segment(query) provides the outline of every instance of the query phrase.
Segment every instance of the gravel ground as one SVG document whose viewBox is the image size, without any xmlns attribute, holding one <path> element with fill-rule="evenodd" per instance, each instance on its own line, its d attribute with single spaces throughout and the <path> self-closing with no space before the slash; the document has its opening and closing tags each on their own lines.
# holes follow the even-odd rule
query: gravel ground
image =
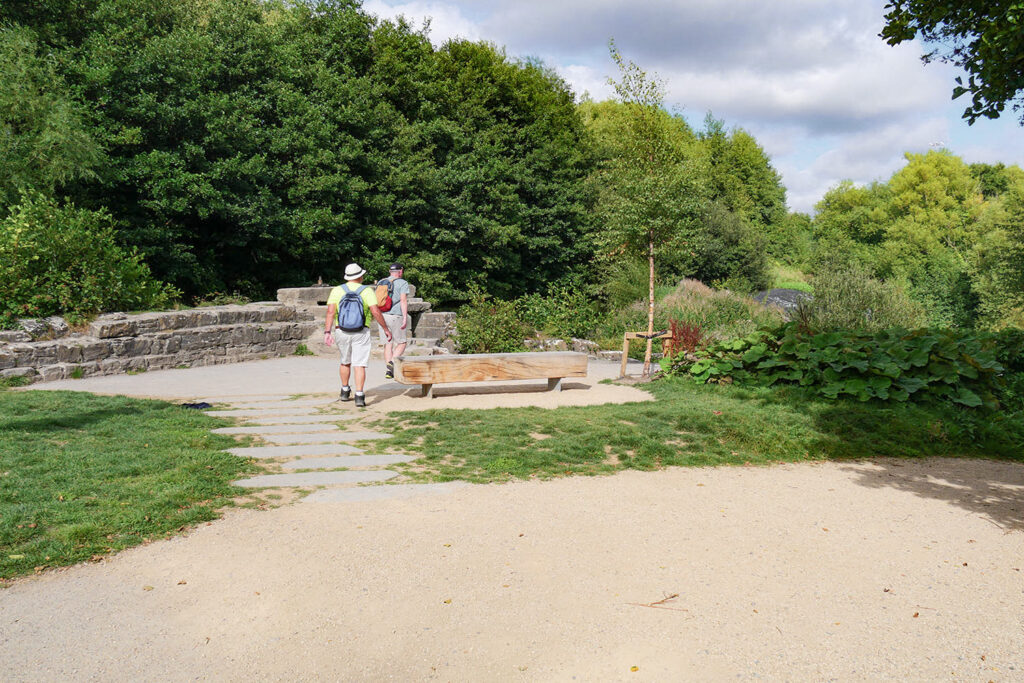
<svg viewBox="0 0 1024 683">
<path fill-rule="evenodd" d="M 130 550 L 99 564 L 82 565 L 17 582 L 0 593 L 0 642 L 5 680 L 657 680 L 1024 680 L 1024 533 L 1024 467 L 1007 463 L 949 460 L 625 472 L 616 476 L 462 487 L 446 495 L 347 503 L 297 503 L 269 511 L 236 511 L 183 537 Z"/>
<path fill-rule="evenodd" d="M 337 503 L 298 502 L 268 511 L 234 510 L 185 536 L 132 549 L 109 559 L 21 580 L 0 592 L 0 678 L 6 681 L 107 680 L 379 680 L 512 681 L 845 680 L 1024 681 L 1024 465 L 974 460 L 931 459 L 670 470 L 456 488 L 442 495 Z M 186 398 L 211 395 L 205 381 L 224 385 L 225 374 L 209 380 L 197 373 L 187 393 L 164 387 L 162 395 Z M 279 392 L 282 387 L 240 376 L 238 394 Z M 80 381 L 75 388 L 104 391 L 85 382 L 162 379 L 150 374 Z M 138 382 L 134 395 L 160 395 L 153 386 Z"/>
</svg>

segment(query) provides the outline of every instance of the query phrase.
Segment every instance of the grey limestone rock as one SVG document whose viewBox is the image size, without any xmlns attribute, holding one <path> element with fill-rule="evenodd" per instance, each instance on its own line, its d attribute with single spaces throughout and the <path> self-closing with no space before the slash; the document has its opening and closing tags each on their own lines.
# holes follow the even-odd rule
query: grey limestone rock
<svg viewBox="0 0 1024 683">
<path fill-rule="evenodd" d="M 775 306 L 782 309 L 787 316 L 791 316 L 795 312 L 802 301 L 808 301 L 813 300 L 813 295 L 804 291 L 792 289 L 772 289 L 759 292 L 753 295 L 754 300 L 766 306 Z"/>
<path fill-rule="evenodd" d="M 32 336 L 23 330 L 0 330 L 0 344 L 5 344 L 15 342 L 27 342 L 32 340 Z"/>
<path fill-rule="evenodd" d="M 590 356 L 596 356 L 599 351 L 599 347 L 597 343 L 589 340 L 576 338 L 571 338 L 571 350 L 577 352 L 586 353 Z"/>
<path fill-rule="evenodd" d="M 27 318 L 25 319 L 19 319 L 18 323 L 25 332 L 34 340 L 47 338 L 52 333 L 50 328 L 44 319 L 33 319 Z"/>
</svg>

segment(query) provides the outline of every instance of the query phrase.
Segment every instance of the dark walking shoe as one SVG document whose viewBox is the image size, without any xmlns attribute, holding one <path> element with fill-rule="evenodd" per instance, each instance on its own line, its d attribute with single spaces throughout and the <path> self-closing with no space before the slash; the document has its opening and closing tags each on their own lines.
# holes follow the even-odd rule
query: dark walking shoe
<svg viewBox="0 0 1024 683">
<path fill-rule="evenodd" d="M 347 401 L 351 400 L 351 389 L 345 389 L 343 388 L 340 392 L 340 401 Z"/>
<path fill-rule="evenodd" d="M 394 368 L 393 363 L 388 363 L 386 367 L 385 379 L 394 379 Z"/>
<path fill-rule="evenodd" d="M 358 393 L 355 397 L 355 407 L 365 407 L 366 405 L 365 399 L 365 395 L 358 395 Z"/>
</svg>

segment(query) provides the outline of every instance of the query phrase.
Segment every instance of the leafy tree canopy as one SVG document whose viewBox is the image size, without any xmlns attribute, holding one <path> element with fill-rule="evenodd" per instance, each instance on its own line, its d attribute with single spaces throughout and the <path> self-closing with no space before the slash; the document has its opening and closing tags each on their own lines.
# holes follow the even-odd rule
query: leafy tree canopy
<svg viewBox="0 0 1024 683">
<path fill-rule="evenodd" d="M 997 118 L 1008 104 L 1013 103 L 1013 110 L 1020 113 L 1020 123 L 1024 125 L 1024 6 L 1019 0 L 890 0 L 886 5 L 885 26 L 880 34 L 891 46 L 920 37 L 935 48 L 922 57 L 926 63 L 935 60 L 955 65 L 966 71 L 966 80 L 957 76 L 953 94 L 954 99 L 969 94 L 972 100 L 962 115 L 970 124 L 982 117 Z"/>
<path fill-rule="evenodd" d="M 907 164 L 887 181 L 859 188 L 846 181 L 829 191 L 818 205 L 813 227 L 818 240 L 817 264 L 838 258 L 864 266 L 874 277 L 905 284 L 910 295 L 924 307 L 930 324 L 938 326 L 1000 326 L 1024 297 L 1023 284 L 1015 274 L 1024 266 L 1021 256 L 1023 215 L 1019 213 L 1018 188 L 1024 188 L 1024 173 L 1018 168 L 969 166 L 948 151 L 933 151 L 926 154 L 907 154 Z M 985 196 L 983 178 L 992 194 Z"/>
</svg>

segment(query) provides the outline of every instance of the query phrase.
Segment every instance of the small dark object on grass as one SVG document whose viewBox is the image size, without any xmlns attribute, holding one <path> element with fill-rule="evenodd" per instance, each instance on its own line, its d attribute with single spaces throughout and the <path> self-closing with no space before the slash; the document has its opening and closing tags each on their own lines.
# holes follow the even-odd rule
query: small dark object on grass
<svg viewBox="0 0 1024 683">
<path fill-rule="evenodd" d="M 188 409 L 205 410 L 213 407 L 212 404 L 205 402 L 199 402 L 195 403 L 184 403 L 180 406 Z"/>
</svg>

